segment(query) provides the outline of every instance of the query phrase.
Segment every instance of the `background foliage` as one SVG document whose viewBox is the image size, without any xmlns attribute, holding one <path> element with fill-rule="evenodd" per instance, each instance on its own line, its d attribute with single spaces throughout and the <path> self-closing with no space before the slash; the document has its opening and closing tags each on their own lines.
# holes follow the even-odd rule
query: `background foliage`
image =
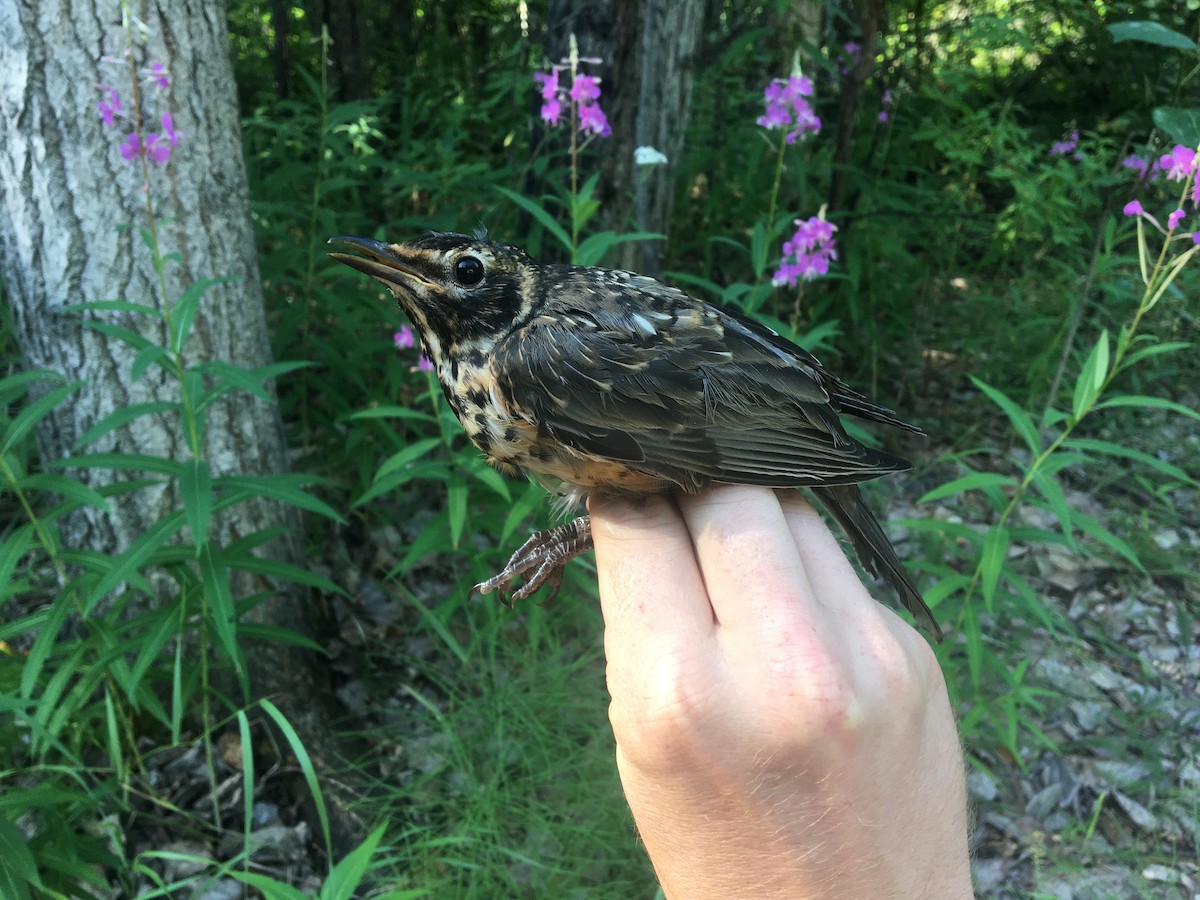
<svg viewBox="0 0 1200 900">
<path fill-rule="evenodd" d="M 932 441 L 893 448 L 920 461 L 904 526 L 932 606 L 955 637 L 939 648 L 976 767 L 999 782 L 998 766 L 1024 770 L 1040 751 L 1064 752 L 1041 724 L 1057 697 L 1027 683 L 1026 638 L 1076 635 L 1076 623 L 1022 556 L 1064 551 L 1114 566 L 1122 579 L 1149 572 L 1176 576 L 1180 643 L 1190 648 L 1196 607 L 1195 547 L 1167 557 L 1134 533 L 1154 522 L 1178 525 L 1180 503 L 1195 499 L 1195 462 L 1164 452 L 1155 430 L 1166 413 L 1195 423 L 1195 306 L 1189 240 L 1163 241 L 1146 219 L 1121 214 L 1134 197 L 1162 221 L 1177 204 L 1188 211 L 1176 237 L 1198 227 L 1186 183 L 1141 180 L 1121 161 L 1197 144 L 1195 13 L 1180 3 L 890 3 L 844 163 L 835 162 L 846 42 L 862 40 L 856 19 L 830 4 L 820 44 L 798 47 L 824 133 L 786 150 L 756 123 L 764 85 L 789 73 L 799 40 L 782 4 L 713 3 L 664 258 L 667 277 L 707 298 L 742 304 L 812 347 L 849 381 L 926 429 Z M 352 233 L 401 240 L 427 229 L 488 230 L 549 260 L 572 255 L 543 219 L 588 218 L 578 198 L 564 198 L 567 162 L 539 120 L 531 73 L 545 64 L 537 37 L 546 5 L 484 2 L 358 4 L 369 43 L 339 47 L 315 5 L 229 3 L 254 215 L 276 359 L 307 364 L 279 369 L 278 396 L 300 477 L 280 497 L 307 509 L 311 573 L 272 571 L 325 592 L 348 625 L 322 645 L 353 700 L 348 728 L 364 747 L 358 766 L 376 785 L 363 810 L 372 834 L 348 863 L 324 872 L 324 896 L 349 896 L 368 867 L 390 896 L 638 894 L 652 884 L 614 778 L 592 572 L 577 563 L 556 607 L 510 612 L 465 598 L 528 530 L 549 520 L 540 488 L 500 478 L 481 463 L 413 351 L 394 344 L 405 319 L 371 284 L 325 259 L 327 237 Z M 197 547 L 169 545 L 166 532 L 112 570 L 55 545 L 49 524 L 72 504 L 101 503 L 33 453 L 29 431 L 52 403 L 69 402 L 71 385 L 31 402 L 7 332 L 0 332 L 8 375 L 0 384 L 5 481 L 0 559 L 0 708 L 13 724 L 0 736 L 0 868 L 13 896 L 81 893 L 83 885 L 165 883 L 166 852 L 113 837 L 151 809 L 137 786 L 155 747 L 205 746 L 227 730 L 242 737 L 244 778 L 254 786 L 251 725 L 274 709 L 227 696 L 184 661 L 193 653 L 219 671 L 238 664 L 237 638 L 207 606 L 193 616 L 181 604 L 127 621 L 116 604 L 83 637 L 55 636 L 68 615 L 145 569 L 165 567 L 187 595 L 234 604 Z M 837 175 L 838 260 L 829 277 L 788 290 L 769 284 L 789 222 L 829 203 Z M 249 865 L 249 842 L 215 868 L 177 877 L 176 888 L 228 875 L 282 896 L 282 882 Z M 205 516 L 221 487 L 194 480 L 173 529 Z M 581 154 L 584 185 L 606 148 L 595 140 Z M 255 566 L 249 545 L 223 548 L 228 566 Z M 1137 503 L 1103 492 L 1118 480 L 1137 485 Z M 311 767 L 298 745 L 292 759 L 312 787 Z M 1100 499 L 1099 510 L 1076 503 L 1081 489 Z M 214 802 L 214 830 L 230 819 Z M 1078 131 L 1069 152 L 1051 149 Z M 581 236 L 601 230 L 598 213 Z"/>
</svg>

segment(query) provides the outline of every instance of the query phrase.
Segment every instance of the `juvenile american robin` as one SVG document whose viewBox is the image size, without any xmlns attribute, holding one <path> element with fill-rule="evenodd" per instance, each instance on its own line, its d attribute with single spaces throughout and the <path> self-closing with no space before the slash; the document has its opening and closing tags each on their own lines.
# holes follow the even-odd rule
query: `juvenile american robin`
<svg viewBox="0 0 1200 900">
<path fill-rule="evenodd" d="M 468 435 L 495 468 L 512 475 L 523 470 L 572 505 L 592 493 L 632 495 L 673 491 L 696 492 L 718 483 L 809 488 L 845 532 L 864 566 L 890 583 L 914 618 L 940 641 L 941 631 L 856 485 L 912 466 L 902 458 L 868 447 L 848 435 L 839 419 L 842 413 L 922 433 L 848 387 L 811 354 L 740 312 L 711 305 L 648 276 L 603 268 L 540 264 L 518 247 L 452 233 L 433 233 L 399 245 L 349 235 L 330 239 L 361 254 L 332 253 L 332 257 L 378 280 L 391 291 L 417 330 L 446 397 Z M 589 517 L 585 516 L 533 535 L 499 574 L 474 587 L 483 594 L 496 590 L 505 601 L 525 598 L 545 584 L 557 592 L 564 564 L 592 547 Z"/>
</svg>

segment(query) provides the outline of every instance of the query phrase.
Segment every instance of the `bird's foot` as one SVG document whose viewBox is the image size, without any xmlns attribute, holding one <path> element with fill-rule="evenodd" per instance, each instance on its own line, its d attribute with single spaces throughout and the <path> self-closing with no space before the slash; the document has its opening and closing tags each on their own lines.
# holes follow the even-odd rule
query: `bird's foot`
<svg viewBox="0 0 1200 900">
<path fill-rule="evenodd" d="M 525 599 L 544 585 L 551 586 L 551 593 L 542 606 L 555 599 L 561 585 L 563 569 L 568 562 L 593 547 L 589 516 L 581 516 L 566 524 L 535 533 L 512 555 L 503 571 L 472 588 L 471 597 L 476 593 L 487 594 L 494 590 L 498 591 L 501 601 L 511 607 L 515 601 Z M 512 582 L 519 578 L 524 579 L 518 588 L 512 591 Z"/>
</svg>

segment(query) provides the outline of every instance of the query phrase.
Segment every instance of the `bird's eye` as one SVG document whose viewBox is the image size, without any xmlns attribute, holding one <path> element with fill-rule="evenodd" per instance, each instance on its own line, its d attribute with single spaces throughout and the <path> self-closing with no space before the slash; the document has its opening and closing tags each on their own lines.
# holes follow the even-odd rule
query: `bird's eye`
<svg viewBox="0 0 1200 900">
<path fill-rule="evenodd" d="M 467 256 L 458 260 L 454 265 L 453 271 L 455 280 L 460 284 L 467 287 L 475 286 L 483 279 L 485 272 L 484 265 L 481 260 L 473 256 Z"/>
</svg>

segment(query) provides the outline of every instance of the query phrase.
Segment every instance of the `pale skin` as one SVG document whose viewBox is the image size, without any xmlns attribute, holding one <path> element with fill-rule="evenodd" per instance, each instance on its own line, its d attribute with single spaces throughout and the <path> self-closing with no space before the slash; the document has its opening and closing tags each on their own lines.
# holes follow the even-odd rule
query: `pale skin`
<svg viewBox="0 0 1200 900">
<path fill-rule="evenodd" d="M 616 735 L 618 770 L 640 833 L 667 898 L 967 898 L 972 896 L 967 841 L 967 805 L 962 752 L 941 671 L 925 638 L 868 593 L 820 516 L 796 492 L 724 485 L 693 497 L 658 497 L 636 502 L 592 498 L 590 505 L 604 620 L 611 722 Z"/>
</svg>

